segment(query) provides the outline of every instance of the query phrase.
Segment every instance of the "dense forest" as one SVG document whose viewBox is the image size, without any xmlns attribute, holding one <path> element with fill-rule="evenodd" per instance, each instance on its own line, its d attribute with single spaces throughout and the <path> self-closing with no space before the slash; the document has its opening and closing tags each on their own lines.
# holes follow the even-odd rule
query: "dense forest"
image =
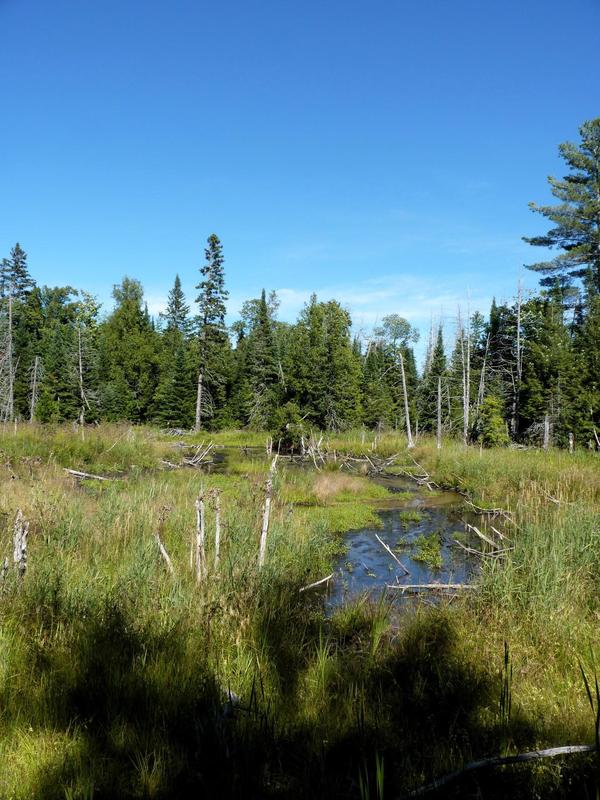
<svg viewBox="0 0 600 800">
<path fill-rule="evenodd" d="M 278 320 L 278 295 L 266 292 L 244 303 L 237 321 L 228 328 L 225 321 L 227 297 L 223 247 L 217 235 L 209 235 L 193 309 L 187 303 L 177 274 L 165 310 L 156 320 L 147 311 L 141 282 L 126 276 L 113 290 L 114 308 L 104 316 L 96 299 L 80 288 L 38 286 L 30 272 L 25 251 L 17 243 L 0 267 L 0 417 L 3 421 L 76 422 L 114 421 L 149 422 L 165 427 L 205 429 L 245 426 L 292 439 L 311 426 L 336 431 L 358 426 L 407 429 L 410 438 L 423 431 L 439 431 L 489 445 L 522 442 L 600 447 L 600 150 L 600 118 L 580 127 L 580 141 L 559 146 L 569 173 L 562 179 L 548 178 L 557 205 L 530 207 L 554 224 L 547 234 L 526 240 L 532 245 L 559 250 L 555 258 L 528 266 L 543 275 L 539 295 L 527 296 L 516 286 L 513 302 L 493 303 L 487 318 L 463 308 L 452 326 L 432 326 L 424 365 L 418 371 L 413 346 L 419 335 L 404 318 L 390 314 L 366 337 L 354 337 L 350 313 L 336 301 L 311 298 L 293 325 Z"/>
</svg>

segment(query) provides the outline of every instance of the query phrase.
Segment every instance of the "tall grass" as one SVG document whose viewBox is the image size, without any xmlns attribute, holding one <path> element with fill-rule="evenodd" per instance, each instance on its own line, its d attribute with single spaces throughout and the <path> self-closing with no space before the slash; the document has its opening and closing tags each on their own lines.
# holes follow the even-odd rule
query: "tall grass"
<svg viewBox="0 0 600 800">
<path fill-rule="evenodd" d="M 7 430 L 0 438 L 0 557 L 11 554 L 11 524 L 18 506 L 31 522 L 28 571 L 21 582 L 11 570 L 0 589 L 0 796 L 10 798 L 333 797 L 394 796 L 475 756 L 494 754 L 509 740 L 515 748 L 593 738 L 576 657 L 595 648 L 597 624 L 598 483 L 591 457 L 550 454 L 551 466 L 531 453 L 483 452 L 422 444 L 414 455 L 441 482 L 461 486 L 481 502 L 508 504 L 515 513 L 514 550 L 506 562 L 486 566 L 478 599 L 399 614 L 383 600 L 373 605 L 363 600 L 324 619 L 318 593 L 299 593 L 301 586 L 328 573 L 342 542 L 336 531 L 373 522 L 382 489 L 360 477 L 283 468 L 277 473 L 265 569 L 257 570 L 258 541 L 267 462 L 238 455 L 229 474 L 159 470 L 159 460 L 173 453 L 173 442 L 150 429 L 109 426 L 81 434 L 64 428 Z M 589 786 L 595 762 L 583 759 L 573 765 L 474 778 L 445 795 L 465 796 L 468 790 L 492 797 L 566 796 L 567 790 Z M 201 486 L 221 490 L 223 513 L 221 567 L 198 586 L 188 563 L 195 530 L 194 501 Z M 510 719 L 502 710 L 504 640 L 509 641 L 512 667 Z M 161 535 L 174 566 L 174 576 L 166 569 L 153 536 L 164 506 L 169 509 Z M 123 478 L 112 482 L 76 481 L 63 471 L 64 466 Z M 379 437 L 380 453 L 401 451 L 401 437 Z M 362 433 L 329 442 L 357 453 Z M 207 510 L 208 562 L 212 565 L 213 510 Z"/>
</svg>

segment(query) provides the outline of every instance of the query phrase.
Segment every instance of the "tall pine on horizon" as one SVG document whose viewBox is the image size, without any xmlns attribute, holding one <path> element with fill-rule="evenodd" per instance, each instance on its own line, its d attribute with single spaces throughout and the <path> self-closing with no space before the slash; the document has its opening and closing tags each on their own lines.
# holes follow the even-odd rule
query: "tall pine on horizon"
<svg viewBox="0 0 600 800">
<path fill-rule="evenodd" d="M 559 200 L 560 204 L 539 206 L 530 202 L 531 210 L 547 218 L 555 225 L 546 234 L 532 237 L 524 237 L 524 241 L 534 246 L 559 249 L 563 251 L 550 260 L 529 264 L 528 268 L 546 275 L 541 281 L 542 286 L 555 286 L 557 277 L 569 283 L 575 278 L 582 278 L 591 273 L 596 289 L 600 290 L 600 117 L 585 122 L 579 129 L 580 144 L 566 142 L 559 145 L 559 153 L 571 171 L 562 179 L 548 177 L 552 194 Z"/>
<path fill-rule="evenodd" d="M 225 321 L 226 308 L 225 304 L 229 293 L 225 288 L 223 248 L 217 234 L 211 234 L 208 238 L 205 253 L 205 263 L 200 270 L 202 279 L 196 287 L 199 291 L 196 301 L 198 305 L 197 328 L 197 385 L 195 423 L 195 430 L 200 430 L 206 417 L 218 417 L 218 412 L 224 405 L 229 367 L 230 346 Z"/>
</svg>

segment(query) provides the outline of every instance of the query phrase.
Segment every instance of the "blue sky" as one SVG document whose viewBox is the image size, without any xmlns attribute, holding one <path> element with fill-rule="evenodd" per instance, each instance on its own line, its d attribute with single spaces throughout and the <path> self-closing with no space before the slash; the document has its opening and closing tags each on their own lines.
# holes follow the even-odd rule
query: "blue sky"
<svg viewBox="0 0 600 800">
<path fill-rule="evenodd" d="M 40 283 L 73 285 L 91 290 L 108 304 L 112 285 L 128 274 L 143 281 L 151 311 L 158 311 L 178 271 L 191 300 L 206 237 L 215 231 L 223 241 L 232 320 L 242 301 L 265 288 L 280 291 L 282 318 L 292 320 L 311 292 L 348 304 L 357 327 L 367 329 L 384 314 L 396 311 L 425 329 L 432 314 L 451 320 L 459 302 L 486 309 L 492 296 L 511 298 L 521 276 L 526 287 L 536 287 L 536 276 L 521 267 L 541 255 L 519 239 L 546 226 L 527 209 L 527 202 L 548 200 L 547 174 L 563 174 L 557 143 L 576 138 L 580 122 L 600 114 L 600 3 L 596 0 L 538 0 L 489 3 L 469 0 L 404 2 L 319 0 L 123 1 L 0 0 L 0 176 L 0 255 L 18 240 L 28 252 L 31 271 Z"/>
</svg>

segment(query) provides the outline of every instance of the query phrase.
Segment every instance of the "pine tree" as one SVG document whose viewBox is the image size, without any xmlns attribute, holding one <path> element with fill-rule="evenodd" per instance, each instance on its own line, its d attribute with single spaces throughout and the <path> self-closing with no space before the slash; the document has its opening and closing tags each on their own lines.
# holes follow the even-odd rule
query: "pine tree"
<svg viewBox="0 0 600 800">
<path fill-rule="evenodd" d="M 558 248 L 564 251 L 552 259 L 533 264 L 528 267 L 547 276 L 540 282 L 546 286 L 555 285 L 557 277 L 569 281 L 575 278 L 584 278 L 590 271 L 596 288 L 600 290 L 600 117 L 586 122 L 580 128 L 581 141 L 578 145 L 568 142 L 559 145 L 559 153 L 571 171 L 562 179 L 548 178 L 552 193 L 561 203 L 557 205 L 539 206 L 532 202 L 529 207 L 556 225 L 544 235 L 524 238 L 531 245 L 549 248 Z"/>
</svg>

